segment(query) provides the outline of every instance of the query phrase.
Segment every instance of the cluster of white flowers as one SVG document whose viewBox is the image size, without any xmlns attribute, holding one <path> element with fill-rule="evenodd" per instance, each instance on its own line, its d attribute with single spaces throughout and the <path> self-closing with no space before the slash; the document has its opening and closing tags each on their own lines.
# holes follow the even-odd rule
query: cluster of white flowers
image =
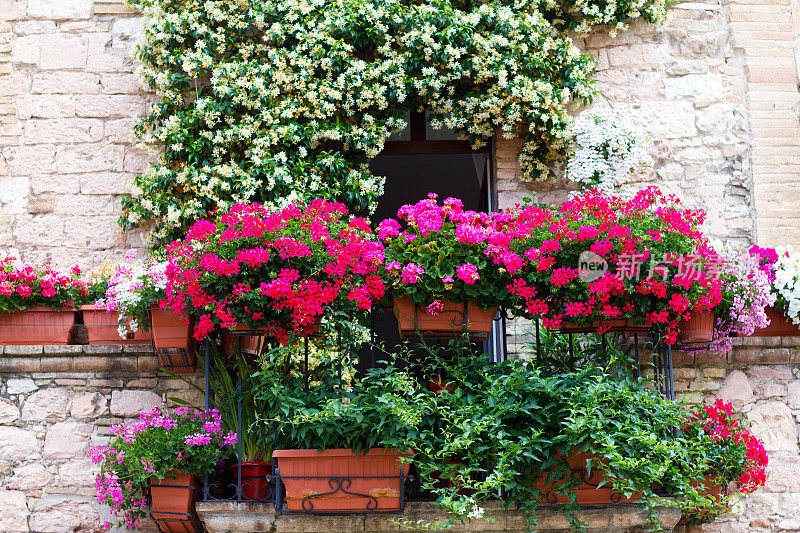
<svg viewBox="0 0 800 533">
<path fill-rule="evenodd" d="M 149 319 L 148 310 L 157 300 L 166 295 L 167 280 L 166 275 L 167 262 L 155 263 L 150 260 L 118 265 L 114 274 L 109 280 L 105 299 L 97 302 L 97 307 L 103 307 L 108 311 L 117 311 L 119 316 L 118 330 L 120 337 L 125 338 L 128 333 L 135 332 L 141 328 L 145 330 L 149 329 Z"/>
<path fill-rule="evenodd" d="M 132 196 L 124 200 L 123 226 L 149 220 L 156 222 L 153 237 L 166 240 L 198 218 L 242 200 L 284 204 L 287 198 L 327 197 L 345 201 L 354 209 L 368 212 L 383 192 L 383 178 L 370 174 L 368 166 L 392 134 L 405 128 L 405 111 L 427 107 L 433 123 L 453 128 L 476 147 L 499 130 L 506 137 L 518 136 L 527 140 L 520 158 L 524 179 L 547 179 L 552 175 L 549 166 L 565 154 L 573 102 L 585 102 L 591 95 L 590 78 L 594 61 L 575 47 L 568 32 L 585 31 L 600 23 L 615 28 L 631 19 L 658 20 L 664 16 L 664 0 L 625 2 L 589 0 L 568 7 L 548 0 L 517 0 L 510 2 L 463 2 L 375 0 L 281 0 L 257 3 L 210 0 L 131 0 L 146 16 L 145 34 L 137 52 L 144 80 L 159 98 L 137 132 L 162 148 L 153 167 L 136 178 Z"/>
<path fill-rule="evenodd" d="M 791 320 L 795 324 L 800 325 L 800 252 L 794 250 L 791 246 L 775 248 L 779 258 L 775 264 L 775 279 L 773 283 L 773 287 L 777 292 L 782 304 L 786 306 L 785 313 Z"/>
<path fill-rule="evenodd" d="M 575 121 L 573 128 L 575 143 L 575 149 L 566 166 L 566 177 L 584 188 L 598 188 L 608 193 L 615 192 L 631 179 L 632 175 L 650 165 L 652 161 L 647 152 L 647 141 L 642 131 L 626 119 L 616 116 L 589 115 L 580 117 Z"/>
</svg>

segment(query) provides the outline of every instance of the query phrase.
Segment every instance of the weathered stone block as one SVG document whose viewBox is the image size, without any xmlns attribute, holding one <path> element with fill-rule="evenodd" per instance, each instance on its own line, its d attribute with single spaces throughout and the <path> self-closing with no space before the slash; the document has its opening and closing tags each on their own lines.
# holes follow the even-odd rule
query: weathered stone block
<svg viewBox="0 0 800 533">
<path fill-rule="evenodd" d="M 46 486 L 53 482 L 53 476 L 42 464 L 38 462 L 15 468 L 13 477 L 7 482 L 7 488 L 11 489 L 27 491 L 38 489 Z"/>
<path fill-rule="evenodd" d="M 23 244 L 47 246 L 51 246 L 54 240 L 60 240 L 64 238 L 64 222 L 62 218 L 50 214 L 45 215 L 26 217 L 18 217 L 13 229 L 13 233 L 15 238 L 19 244 Z"/>
<path fill-rule="evenodd" d="M 30 120 L 26 122 L 25 127 L 24 139 L 26 144 L 55 143 L 91 142 L 99 141 L 103 135 L 103 125 L 100 120 L 86 119 L 56 119 L 54 120 Z"/>
<path fill-rule="evenodd" d="M 31 378 L 9 378 L 6 382 L 6 392 L 9 394 L 25 394 L 39 389 Z"/>
<path fill-rule="evenodd" d="M 92 504 L 87 501 L 66 500 L 61 503 L 41 509 L 37 506 L 33 514 L 31 525 L 33 531 L 44 533 L 62 533 L 66 531 L 79 531 L 87 533 L 100 533 L 105 531 L 98 511 Z"/>
<path fill-rule="evenodd" d="M 162 400 L 160 396 L 150 391 L 121 390 L 112 392 L 110 412 L 114 415 L 126 417 L 138 416 L 140 412 L 149 410 L 158 405 L 162 404 Z"/>
<path fill-rule="evenodd" d="M 28 16 L 35 18 L 51 19 L 56 20 L 81 19 L 88 19 L 91 13 L 92 0 L 29 0 L 28 5 Z"/>
<path fill-rule="evenodd" d="M 106 398 L 101 394 L 97 392 L 93 392 L 80 395 L 74 398 L 71 405 L 71 413 L 74 418 L 79 420 L 95 418 L 103 415 L 108 411 Z"/>
<path fill-rule="evenodd" d="M 48 459 L 64 459 L 85 456 L 87 450 L 89 438 L 93 430 L 93 425 L 80 422 L 62 422 L 52 425 L 47 431 L 44 446 L 44 457 Z"/>
<path fill-rule="evenodd" d="M 123 167 L 124 153 L 123 147 L 114 145 L 106 145 L 92 144 L 90 145 L 76 145 L 60 147 L 56 155 L 55 162 L 56 171 L 60 173 L 81 173 L 103 171 L 121 171 Z"/>
<path fill-rule="evenodd" d="M 91 460 L 87 458 L 81 458 L 72 460 L 59 465 L 58 470 L 57 484 L 61 486 L 78 487 L 92 486 L 94 483 L 95 475 L 99 470 L 98 466 L 93 464 Z"/>
<path fill-rule="evenodd" d="M 28 146 L 10 147 L 2 151 L 10 172 L 15 175 L 24 175 L 28 176 L 34 174 L 48 173 L 52 171 L 55 153 L 55 148 L 47 145 L 40 145 L 36 146 Z"/>
<path fill-rule="evenodd" d="M 12 61 L 16 63 L 27 64 L 35 64 L 39 62 L 39 35 L 19 36 L 13 43 L 11 58 Z"/>
<path fill-rule="evenodd" d="M 67 94 L 71 95 L 93 93 L 99 92 L 100 88 L 100 76 L 94 74 L 83 72 L 73 72 L 66 71 L 62 72 L 38 72 L 33 74 L 31 93 L 59 94 Z"/>
<path fill-rule="evenodd" d="M 0 424 L 8 424 L 17 420 L 20 416 L 20 409 L 15 403 L 8 399 L 0 398 Z"/>
<path fill-rule="evenodd" d="M 787 399 L 787 404 L 789 408 L 794 409 L 800 409 L 800 381 L 794 381 L 788 384 Z"/>
<path fill-rule="evenodd" d="M 723 89 L 722 76 L 719 74 L 693 74 L 674 78 L 667 78 L 664 80 L 666 96 L 671 100 L 690 100 L 713 101 L 722 99 L 724 94 Z"/>
<path fill-rule="evenodd" d="M 139 97 L 113 94 L 115 95 L 101 95 L 79 96 L 75 97 L 77 115 L 83 117 L 137 117 L 143 115 L 145 110 L 144 100 Z"/>
<path fill-rule="evenodd" d="M 70 394 L 66 389 L 50 388 L 37 391 L 28 397 L 23 404 L 22 413 L 22 419 L 28 421 L 34 421 L 55 422 L 64 420 L 69 412 L 70 400 Z"/>
<path fill-rule="evenodd" d="M 21 491 L 0 489 L 0 499 L 3 503 L 0 507 L 0 531 L 7 533 L 19 533 L 28 532 L 28 517 L 29 513 L 26 501 L 25 493 Z"/>
<path fill-rule="evenodd" d="M 15 427 L 0 426 L 0 460 L 15 461 L 22 461 L 41 458 L 42 441 L 36 438 L 36 435 L 31 431 Z"/>
<path fill-rule="evenodd" d="M 41 51 L 40 68 L 46 70 L 76 69 L 80 69 L 85 67 L 87 59 L 87 42 L 84 36 L 71 34 L 47 34 L 40 37 Z"/>
<path fill-rule="evenodd" d="M 741 410 L 745 405 L 753 402 L 755 398 L 752 387 L 745 374 L 738 370 L 734 370 L 724 381 L 716 396 L 725 400 L 730 401 L 737 410 Z"/>
<path fill-rule="evenodd" d="M 757 437 L 763 440 L 765 449 L 769 451 L 787 451 L 798 452 L 798 434 L 791 411 L 783 402 L 774 401 L 754 406 L 747 414 L 752 426 L 751 432 Z"/>
</svg>

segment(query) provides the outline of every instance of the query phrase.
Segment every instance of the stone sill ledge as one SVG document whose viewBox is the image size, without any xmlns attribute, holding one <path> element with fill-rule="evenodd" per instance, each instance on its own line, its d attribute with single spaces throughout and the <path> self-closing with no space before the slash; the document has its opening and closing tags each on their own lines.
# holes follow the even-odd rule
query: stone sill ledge
<svg viewBox="0 0 800 533">
<path fill-rule="evenodd" d="M 294 514 L 276 513 L 273 504 L 253 502 L 198 502 L 195 508 L 208 533 L 258 533 L 262 532 L 285 533 L 366 532 L 417 531 L 413 528 L 400 525 L 398 521 L 427 521 L 444 520 L 448 515 L 430 502 L 408 501 L 403 512 L 382 514 L 328 515 Z M 577 514 L 578 518 L 588 525 L 587 531 L 620 533 L 638 531 L 647 526 L 644 512 L 635 504 L 617 504 L 609 506 L 586 506 Z M 484 503 L 485 516 L 494 518 L 494 523 L 483 520 L 471 520 L 447 530 L 454 532 L 499 532 L 503 531 L 522 532 L 529 531 L 523 516 L 519 511 L 503 509 L 502 502 L 494 501 Z M 539 522 L 535 530 L 541 532 L 572 531 L 567 520 L 555 506 L 541 506 L 537 513 Z M 673 530 L 680 518 L 680 510 L 661 506 L 658 510 L 662 529 L 668 531 Z"/>
<path fill-rule="evenodd" d="M 122 372 L 157 371 L 160 367 L 158 359 L 153 353 L 152 346 L 148 345 L 11 345 L 0 347 L 0 373 L 59 372 Z"/>
</svg>

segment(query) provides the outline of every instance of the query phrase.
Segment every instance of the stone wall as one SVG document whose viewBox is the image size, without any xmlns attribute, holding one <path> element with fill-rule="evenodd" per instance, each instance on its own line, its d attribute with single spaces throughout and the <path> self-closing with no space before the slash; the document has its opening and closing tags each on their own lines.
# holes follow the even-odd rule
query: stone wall
<svg viewBox="0 0 800 533">
<path fill-rule="evenodd" d="M 182 381 L 159 372 L 157 360 L 146 346 L 115 347 L 101 346 L 6 347 L 0 358 L 0 531 L 4 533 L 30 532 L 63 533 L 67 531 L 94 532 L 106 531 L 103 521 L 114 521 L 109 512 L 95 501 L 94 467 L 87 456 L 88 447 L 107 442 L 109 428 L 173 397 L 183 398 L 199 406 L 203 406 L 203 396 Z M 155 524 L 145 524 L 145 530 L 155 530 Z M 199 383 L 199 376 L 189 376 Z"/>
<path fill-rule="evenodd" d="M 659 26 L 639 24 L 613 38 L 597 33 L 577 44 L 597 57 L 597 96 L 589 111 L 612 111 L 627 115 L 651 135 L 654 167 L 630 186 L 631 190 L 652 183 L 680 196 L 688 206 L 708 211 L 707 232 L 743 247 L 752 243 L 774 245 L 800 242 L 800 221 L 797 217 L 800 195 L 796 190 L 800 165 L 800 132 L 794 38 L 799 26 L 792 24 L 797 11 L 789 0 L 714 0 L 707 2 L 687 2 L 674 4 L 671 21 Z M 535 192 L 544 203 L 558 203 L 566 197 L 564 183 L 548 185 L 522 183 L 516 158 L 521 142 L 500 139 L 494 148 L 500 205 L 506 207 Z"/>
<path fill-rule="evenodd" d="M 64 267 L 76 263 L 92 267 L 106 258 L 119 258 L 125 249 L 142 245 L 136 236 L 122 237 L 116 224 L 119 194 L 126 192 L 128 179 L 142 169 L 149 156 L 132 142 L 132 126 L 146 110 L 147 96 L 141 91 L 130 55 L 132 46 L 141 29 L 141 20 L 119 2 L 106 2 L 93 6 L 92 0 L 0 0 L 0 249 L 34 262 L 51 260 Z"/>
</svg>

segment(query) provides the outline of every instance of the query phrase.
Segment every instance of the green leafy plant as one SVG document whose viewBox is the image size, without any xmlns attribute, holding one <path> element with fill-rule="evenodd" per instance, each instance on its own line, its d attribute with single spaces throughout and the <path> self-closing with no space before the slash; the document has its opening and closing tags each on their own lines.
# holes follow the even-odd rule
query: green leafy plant
<svg viewBox="0 0 800 533">
<path fill-rule="evenodd" d="M 521 360 L 487 365 L 486 356 L 463 343 L 456 342 L 444 347 L 429 347 L 428 356 L 406 352 L 386 368 L 369 370 L 353 387 L 352 398 L 360 398 L 359 390 L 380 394 L 380 404 L 373 403 L 381 412 L 387 407 L 406 409 L 404 419 L 416 421 L 412 424 L 396 424 L 376 442 L 387 447 L 408 447 L 415 451 L 412 460 L 424 488 L 437 495 L 437 503 L 451 514 L 451 520 L 426 524 L 435 530 L 484 515 L 481 502 L 495 498 L 500 490 L 507 506 L 516 502 L 534 528 L 537 504 L 548 502 L 548 496 L 565 496 L 570 502 L 562 508 L 575 528 L 582 527 L 574 513 L 578 506 L 573 489 L 580 481 L 570 470 L 569 458 L 585 452 L 587 470 L 603 472 L 607 485 L 624 496 L 639 495 L 654 527 L 657 523 L 656 506 L 671 504 L 654 489 L 659 486 L 682 501 L 697 502 L 700 497 L 696 487 L 706 465 L 692 440 L 674 430 L 687 420 L 681 405 L 655 394 L 645 382 L 592 365 L 564 373 L 547 372 Z M 441 374 L 446 385 L 433 392 L 427 383 Z M 328 411 L 315 411 L 315 423 L 325 424 L 319 417 L 329 417 Z M 414 401 L 407 407 L 402 404 L 407 398 Z"/>
<path fill-rule="evenodd" d="M 209 384 L 211 388 L 211 405 L 220 413 L 223 429 L 239 434 L 240 422 L 241 424 L 240 441 L 242 452 L 241 462 L 269 462 L 271 455 L 271 448 L 265 447 L 258 432 L 252 430 L 259 416 L 268 412 L 268 406 L 255 398 L 256 387 L 254 383 L 253 375 L 258 366 L 250 362 L 239 347 L 226 358 L 221 352 L 220 346 L 213 341 L 209 345 L 210 355 Z M 164 370 L 169 374 L 183 381 L 198 391 L 205 394 L 205 389 L 177 374 Z M 198 365 L 201 372 L 205 372 L 205 362 L 203 358 L 198 358 Z M 178 398 L 170 398 L 175 402 L 186 405 L 185 401 Z M 241 401 L 241 420 L 239 420 L 239 405 Z"/>
</svg>

